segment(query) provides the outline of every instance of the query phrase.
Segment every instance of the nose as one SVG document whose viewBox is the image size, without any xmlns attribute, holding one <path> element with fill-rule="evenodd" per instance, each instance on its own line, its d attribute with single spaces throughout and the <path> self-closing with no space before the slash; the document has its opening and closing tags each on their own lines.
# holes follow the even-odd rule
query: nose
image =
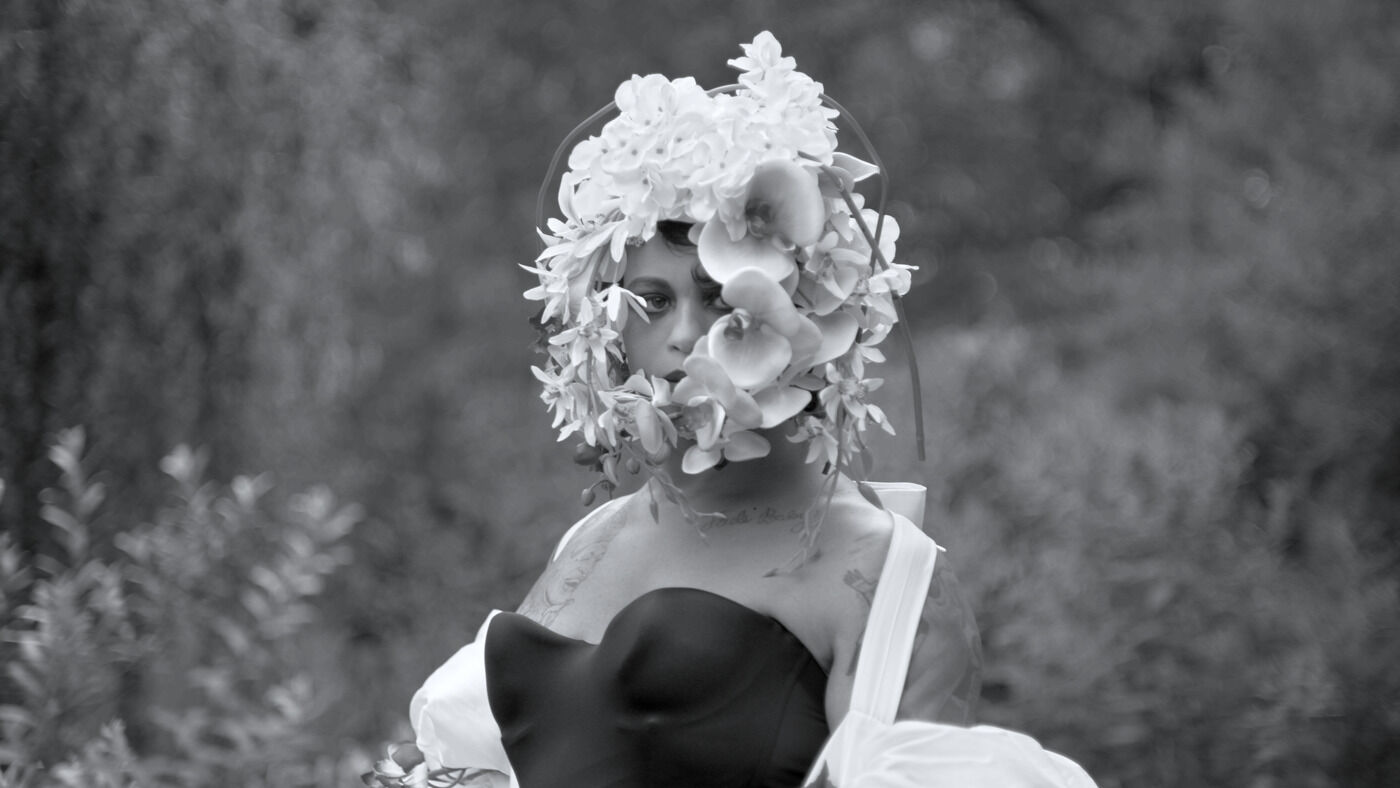
<svg viewBox="0 0 1400 788">
<path fill-rule="evenodd" d="M 670 332 L 667 338 L 668 348 L 682 355 L 689 355 L 698 339 L 707 332 L 718 317 L 714 312 L 705 308 L 705 304 L 698 299 L 683 299 L 677 306 Z"/>
</svg>

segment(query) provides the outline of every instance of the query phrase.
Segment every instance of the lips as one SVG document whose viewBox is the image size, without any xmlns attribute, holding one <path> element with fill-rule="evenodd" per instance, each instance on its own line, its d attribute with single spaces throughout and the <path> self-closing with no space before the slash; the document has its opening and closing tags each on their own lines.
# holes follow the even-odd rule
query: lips
<svg viewBox="0 0 1400 788">
<path fill-rule="evenodd" d="M 675 370 L 664 376 L 664 379 L 673 384 L 677 383 L 685 377 L 686 373 L 682 370 Z"/>
</svg>

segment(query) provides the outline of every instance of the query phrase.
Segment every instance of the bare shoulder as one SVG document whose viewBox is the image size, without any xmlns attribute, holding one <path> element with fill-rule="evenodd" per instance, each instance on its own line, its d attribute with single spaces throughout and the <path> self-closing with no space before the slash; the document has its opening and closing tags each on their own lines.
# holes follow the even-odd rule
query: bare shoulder
<svg viewBox="0 0 1400 788">
<path fill-rule="evenodd" d="M 820 569 L 819 579 L 827 609 L 834 613 L 832 634 L 835 644 L 831 676 L 839 681 L 851 677 L 859 654 L 859 643 L 893 534 L 893 520 L 888 512 L 853 491 L 835 499 L 825 515 L 817 547 L 820 552 L 814 565 Z"/>
<path fill-rule="evenodd" d="M 854 492 L 834 501 L 823 526 L 832 541 L 828 548 L 842 586 L 856 593 L 868 611 L 891 540 L 894 522 L 890 514 L 874 502 Z"/>
<path fill-rule="evenodd" d="M 526 595 L 517 612 L 547 627 L 551 627 L 563 611 L 574 602 L 580 586 L 591 577 L 614 539 L 626 523 L 632 496 L 625 496 L 609 502 L 583 517 L 566 532 L 553 552 L 540 577 Z"/>
<path fill-rule="evenodd" d="M 920 616 L 898 718 L 971 724 L 980 690 L 982 663 L 981 643 L 971 605 L 958 582 L 952 557 L 940 550 Z M 860 642 L 889 549 L 894 523 L 892 515 L 874 504 L 848 497 L 829 514 L 833 543 L 829 547 L 828 587 L 839 587 L 846 597 L 838 606 L 845 621 L 839 634 L 831 674 L 833 695 L 828 698 L 829 709 L 844 710 L 860 653 Z"/>
<path fill-rule="evenodd" d="M 973 724 L 981 687 L 982 653 L 980 637 L 970 602 L 958 582 L 951 557 L 945 552 L 939 552 L 921 613 L 904 688 L 897 715 L 898 719 L 919 719 L 965 725 Z"/>
</svg>

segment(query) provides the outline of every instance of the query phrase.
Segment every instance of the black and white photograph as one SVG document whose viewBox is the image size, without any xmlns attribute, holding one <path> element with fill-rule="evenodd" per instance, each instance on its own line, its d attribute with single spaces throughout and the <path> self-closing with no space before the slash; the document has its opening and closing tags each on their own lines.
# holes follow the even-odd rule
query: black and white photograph
<svg viewBox="0 0 1400 788">
<path fill-rule="evenodd" d="M 419 0 L 10 0 L 0 5 L 0 788 L 1385 788 L 1400 785 L 1400 8 L 1393 0 L 730 0 Z"/>
</svg>

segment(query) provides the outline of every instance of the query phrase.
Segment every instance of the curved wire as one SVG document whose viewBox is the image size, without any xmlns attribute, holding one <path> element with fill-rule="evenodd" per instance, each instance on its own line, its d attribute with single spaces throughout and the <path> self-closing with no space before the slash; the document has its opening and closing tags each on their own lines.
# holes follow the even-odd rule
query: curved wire
<svg viewBox="0 0 1400 788">
<path fill-rule="evenodd" d="M 581 132 L 608 113 L 616 108 L 616 101 L 609 103 L 592 114 L 573 128 L 562 140 L 552 156 L 543 181 L 537 195 L 536 214 L 536 228 L 542 232 L 545 228 L 545 196 L 551 185 L 565 151 L 571 148 L 573 142 Z"/>
<path fill-rule="evenodd" d="M 881 158 L 855 116 L 842 105 L 826 94 L 821 94 L 820 98 L 829 104 L 840 113 L 841 117 L 847 121 L 861 143 L 865 151 L 877 168 L 880 174 L 880 187 L 877 205 L 877 221 L 874 237 L 877 244 L 881 236 L 886 211 L 889 176 Z"/>
<path fill-rule="evenodd" d="M 897 319 L 906 350 L 906 362 L 910 371 L 915 427 L 916 455 L 921 462 L 926 459 L 924 418 L 922 404 L 922 387 L 916 352 L 907 314 L 901 295 L 891 293 Z M 887 265 L 879 251 L 879 247 L 886 211 L 889 180 L 889 173 L 858 120 L 838 102 L 823 93 L 820 98 L 837 110 L 860 141 L 865 151 L 880 172 L 880 186 L 877 207 L 877 222 L 871 241 L 872 249 L 872 259 L 879 259 Z M 854 205 L 848 203 L 853 215 L 866 234 L 870 234 Z"/>
</svg>

